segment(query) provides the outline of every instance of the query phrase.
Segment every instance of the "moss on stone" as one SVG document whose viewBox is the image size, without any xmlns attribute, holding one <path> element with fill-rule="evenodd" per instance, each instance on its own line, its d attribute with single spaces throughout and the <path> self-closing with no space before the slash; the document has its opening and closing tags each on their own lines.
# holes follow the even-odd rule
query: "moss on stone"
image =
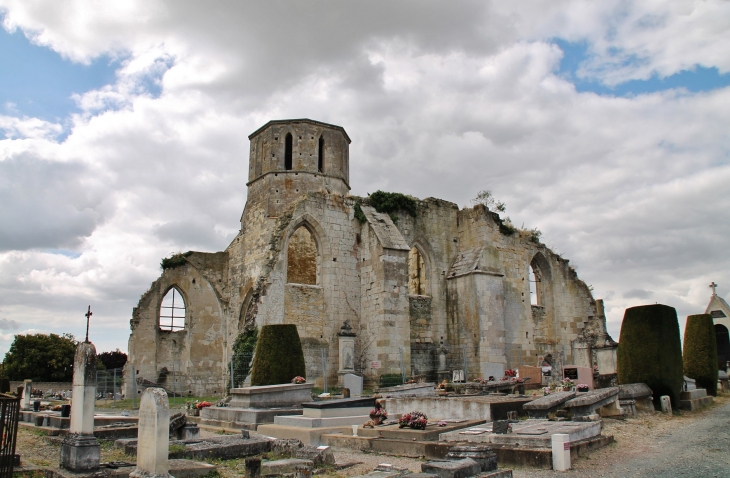
<svg viewBox="0 0 730 478">
<path fill-rule="evenodd" d="M 687 319 L 684 336 L 683 360 L 684 366 L 684 374 L 696 380 L 697 387 L 706 389 L 708 394 L 717 395 L 718 367 L 716 336 L 712 316 L 708 314 L 690 315 Z"/>
<path fill-rule="evenodd" d="M 255 386 L 271 385 L 289 383 L 294 377 L 299 376 L 306 378 L 306 370 L 302 346 L 296 325 L 291 324 L 262 325 L 256 345 L 251 374 L 251 384 Z"/>
<path fill-rule="evenodd" d="M 637 383 L 645 383 L 652 389 L 655 405 L 659 404 L 660 397 L 666 394 L 670 397 L 674 408 L 679 408 L 679 396 L 683 380 L 683 368 L 679 329 L 676 310 L 669 306 L 657 304 L 628 308 L 625 313 L 621 329 L 617 354 L 618 364 L 618 378 L 620 384 Z"/>
</svg>

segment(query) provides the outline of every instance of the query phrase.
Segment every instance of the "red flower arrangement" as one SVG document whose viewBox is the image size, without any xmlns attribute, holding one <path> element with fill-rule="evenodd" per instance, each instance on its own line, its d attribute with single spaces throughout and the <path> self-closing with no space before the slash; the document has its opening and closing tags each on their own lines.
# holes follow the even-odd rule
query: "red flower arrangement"
<svg viewBox="0 0 730 478">
<path fill-rule="evenodd" d="M 199 410 L 204 408 L 212 406 L 212 404 L 211 402 L 203 401 L 196 404 L 196 408 Z"/>
<path fill-rule="evenodd" d="M 421 412 L 417 411 L 407 413 L 401 416 L 399 420 L 399 428 L 409 427 L 413 429 L 418 429 L 425 430 L 427 423 L 427 416 Z"/>
<path fill-rule="evenodd" d="M 295 376 L 291 381 L 291 383 L 296 384 L 301 384 L 306 383 L 306 379 L 300 376 Z"/>
</svg>

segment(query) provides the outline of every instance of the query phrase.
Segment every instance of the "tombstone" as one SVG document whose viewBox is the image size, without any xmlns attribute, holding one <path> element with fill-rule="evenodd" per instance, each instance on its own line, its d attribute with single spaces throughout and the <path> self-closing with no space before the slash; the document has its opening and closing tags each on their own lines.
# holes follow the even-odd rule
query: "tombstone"
<svg viewBox="0 0 730 478">
<path fill-rule="evenodd" d="M 660 397 L 661 409 L 662 412 L 671 415 L 672 413 L 672 409 L 671 400 L 669 396 L 665 395 Z"/>
<path fill-rule="evenodd" d="M 450 460 L 470 458 L 477 462 L 480 466 L 482 472 L 494 471 L 498 469 L 497 456 L 490 446 L 486 445 L 458 445 L 450 448 L 446 458 Z"/>
<path fill-rule="evenodd" d="M 69 432 L 64 439 L 61 445 L 60 458 L 61 467 L 74 472 L 83 472 L 98 469 L 100 462 L 100 445 L 94 434 L 94 416 L 96 385 L 96 350 L 93 344 L 89 342 L 81 342 L 77 347 L 74 359 L 73 370 L 73 389 L 76 393 L 76 399 L 72 401 Z"/>
<path fill-rule="evenodd" d="M 563 378 L 573 381 L 575 385 L 582 384 L 588 385 L 590 391 L 594 389 L 593 374 L 593 369 L 589 367 L 581 367 L 573 365 L 564 365 L 563 370 Z"/>
<path fill-rule="evenodd" d="M 142 395 L 140 402 L 138 427 L 137 465 L 135 470 L 129 474 L 130 478 L 168 478 L 169 428 L 170 418 L 167 393 L 163 388 L 147 388 Z"/>
<path fill-rule="evenodd" d="M 453 370 L 452 382 L 456 383 L 457 382 L 464 382 L 464 371 L 462 370 Z"/>
<path fill-rule="evenodd" d="M 569 434 L 553 434 L 551 439 L 552 449 L 553 470 L 558 471 L 565 471 L 570 469 L 571 463 Z"/>
<path fill-rule="evenodd" d="M 22 406 L 22 410 L 27 410 L 25 411 L 31 410 L 32 406 L 31 402 L 32 386 L 32 380 L 26 379 L 23 384 Z"/>
<path fill-rule="evenodd" d="M 249 457 L 245 459 L 245 478 L 259 478 L 261 475 L 261 458 L 257 457 Z"/>
<path fill-rule="evenodd" d="M 348 388 L 350 391 L 350 397 L 359 397 L 362 395 L 363 387 L 363 377 L 353 374 L 344 374 L 344 388 Z"/>
<path fill-rule="evenodd" d="M 354 371 L 355 351 L 355 340 L 356 334 L 353 332 L 348 320 L 345 320 L 338 335 L 339 341 L 339 369 L 338 371 L 340 374 Z"/>
</svg>

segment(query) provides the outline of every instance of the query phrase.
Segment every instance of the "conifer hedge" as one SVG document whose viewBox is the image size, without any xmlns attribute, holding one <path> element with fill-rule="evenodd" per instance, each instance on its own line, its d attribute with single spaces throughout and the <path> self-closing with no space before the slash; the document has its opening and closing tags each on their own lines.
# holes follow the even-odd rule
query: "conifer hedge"
<svg viewBox="0 0 730 478">
<path fill-rule="evenodd" d="M 688 316 L 686 324 L 684 338 L 683 360 L 684 364 L 684 374 L 696 380 L 697 387 L 706 389 L 708 394 L 716 395 L 717 390 L 718 370 L 717 346 L 713 318 L 708 313 Z"/>
<path fill-rule="evenodd" d="M 306 378 L 306 369 L 302 347 L 296 325 L 292 324 L 263 325 L 257 339 L 251 374 L 251 385 L 258 386 L 290 383 L 294 377 L 299 376 Z"/>
<path fill-rule="evenodd" d="M 655 405 L 658 409 L 660 396 L 669 395 L 674 409 L 679 409 L 679 395 L 683 381 L 683 365 L 679 329 L 676 311 L 673 307 L 657 304 L 634 307 L 626 309 L 622 324 L 617 354 L 618 366 L 618 379 L 620 384 L 645 383 L 652 389 Z"/>
</svg>

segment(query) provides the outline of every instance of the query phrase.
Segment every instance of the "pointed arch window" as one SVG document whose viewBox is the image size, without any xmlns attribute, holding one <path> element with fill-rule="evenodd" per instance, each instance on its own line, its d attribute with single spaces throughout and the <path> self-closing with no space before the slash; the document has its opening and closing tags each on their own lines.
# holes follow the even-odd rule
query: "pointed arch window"
<svg viewBox="0 0 730 478">
<path fill-rule="evenodd" d="M 530 301 L 531 305 L 540 305 L 538 298 L 537 284 L 538 280 L 532 265 L 529 265 L 529 285 Z"/>
<path fill-rule="evenodd" d="M 317 285 L 317 267 L 318 257 L 317 246 L 313 236 L 309 230 L 304 226 L 300 226 L 291 236 L 288 243 L 287 256 L 287 283 L 293 283 L 311 285 Z"/>
<path fill-rule="evenodd" d="M 320 136 L 318 146 L 318 170 L 319 172 L 323 172 L 324 168 L 324 154 L 325 142 L 323 136 Z"/>
<path fill-rule="evenodd" d="M 293 165 L 292 164 L 292 141 L 293 141 L 291 133 L 287 133 L 285 140 L 285 170 L 292 170 Z"/>
<path fill-rule="evenodd" d="M 165 331 L 177 331 L 185 329 L 186 305 L 183 297 L 177 287 L 172 287 L 166 294 L 161 302 L 159 314 L 159 329 Z"/>
</svg>

